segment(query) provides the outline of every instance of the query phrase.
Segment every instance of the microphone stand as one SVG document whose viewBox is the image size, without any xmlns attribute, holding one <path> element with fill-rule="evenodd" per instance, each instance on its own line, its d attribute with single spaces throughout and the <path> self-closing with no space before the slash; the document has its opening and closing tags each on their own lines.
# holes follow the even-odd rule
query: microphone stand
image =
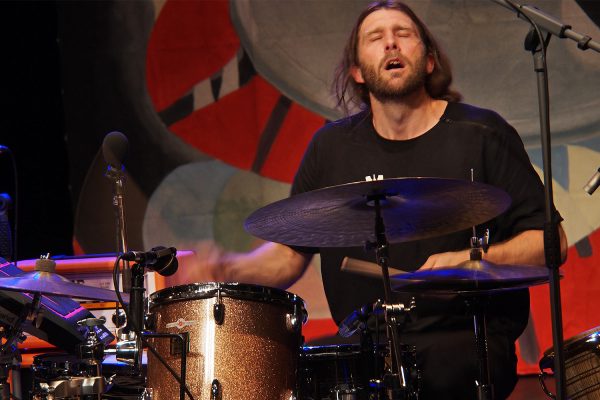
<svg viewBox="0 0 600 400">
<path fill-rule="evenodd" d="M 112 203 L 115 214 L 117 238 L 117 254 L 123 254 L 128 251 L 126 239 L 126 231 L 124 205 L 124 191 L 125 175 L 123 167 L 119 168 L 109 164 L 106 171 L 105 176 L 112 181 L 113 185 L 112 189 L 113 195 L 113 199 Z M 124 261 L 124 269 L 122 274 L 123 288 L 123 292 L 129 293 L 132 285 L 132 279 L 130 266 L 128 261 Z"/>
<path fill-rule="evenodd" d="M 542 150 L 545 188 L 545 208 L 544 241 L 545 258 L 549 273 L 550 294 L 554 357 L 554 367 L 556 387 L 556 398 L 560 400 L 566 399 L 566 378 L 564 368 L 563 335 L 560 289 L 560 282 L 559 269 L 561 262 L 560 239 L 558 231 L 558 221 L 555 217 L 553 197 L 551 163 L 551 139 L 549 109 L 549 97 L 547 68 L 545 54 L 551 35 L 576 41 L 579 49 L 583 50 L 592 49 L 600 53 L 600 43 L 593 41 L 590 36 L 580 34 L 572 30 L 570 26 L 563 23 L 535 7 L 526 5 L 520 5 L 511 0 L 491 0 L 517 13 L 518 17 L 526 20 L 533 26 L 527 37 L 525 48 L 532 53 L 537 80 Z M 542 37 L 542 31 L 547 33 L 546 38 Z"/>
</svg>

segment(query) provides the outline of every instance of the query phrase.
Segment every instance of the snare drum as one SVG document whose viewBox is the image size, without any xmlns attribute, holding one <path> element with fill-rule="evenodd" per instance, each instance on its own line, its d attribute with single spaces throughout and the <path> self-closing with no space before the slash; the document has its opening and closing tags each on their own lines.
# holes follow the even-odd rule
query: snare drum
<svg viewBox="0 0 600 400">
<path fill-rule="evenodd" d="M 301 349 L 298 373 L 299 395 L 299 400 L 358 400 L 387 399 L 381 386 L 384 375 L 389 369 L 386 365 L 386 359 L 389 355 L 386 347 L 382 346 L 370 349 L 366 349 L 358 345 L 333 345 L 329 346 L 304 347 Z M 407 370 L 406 378 L 411 380 L 411 385 L 417 388 L 416 359 L 414 347 L 404 345 L 400 347 L 403 366 Z M 416 398 L 411 394 L 408 398 Z"/>
<path fill-rule="evenodd" d="M 186 382 L 196 400 L 243 400 L 250 399 L 273 400 L 291 400 L 296 394 L 296 374 L 298 351 L 302 341 L 301 325 L 307 319 L 303 300 L 297 296 L 281 290 L 261 286 L 229 283 L 186 284 L 154 292 L 150 297 L 150 328 L 158 333 L 183 334 L 188 338 Z M 171 400 L 179 398 L 179 384 L 153 354 L 148 352 L 148 384 L 154 400 Z M 171 339 L 155 338 L 150 340 L 151 344 L 175 371 L 180 372 L 181 346 Z"/>
<path fill-rule="evenodd" d="M 566 379 L 566 391 L 569 399 L 600 399 L 600 327 L 596 327 L 571 338 L 564 342 L 565 375 Z M 544 352 L 544 356 L 539 363 L 540 369 L 542 371 L 541 380 L 544 391 L 550 396 L 550 394 L 545 387 L 543 380 L 545 375 L 544 370 L 553 369 L 554 357 L 554 350 L 551 348 Z"/>
</svg>

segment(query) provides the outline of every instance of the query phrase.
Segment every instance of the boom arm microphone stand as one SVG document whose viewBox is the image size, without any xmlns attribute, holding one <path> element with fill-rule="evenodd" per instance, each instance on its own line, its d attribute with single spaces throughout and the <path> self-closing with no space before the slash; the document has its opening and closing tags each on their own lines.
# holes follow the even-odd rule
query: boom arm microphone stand
<svg viewBox="0 0 600 400">
<path fill-rule="evenodd" d="M 112 183 L 112 188 L 113 198 L 112 202 L 115 214 L 116 226 L 116 243 L 117 253 L 126 253 L 128 250 L 127 246 L 124 204 L 124 193 L 125 175 L 123 161 L 126 155 L 128 148 L 128 141 L 125 135 L 115 131 L 106 135 L 102 145 L 103 155 L 105 160 L 108 165 L 105 175 Z M 123 291 L 129 293 L 132 286 L 131 270 L 127 261 L 125 261 L 122 277 L 123 283 Z"/>
<path fill-rule="evenodd" d="M 525 5 L 520 5 L 511 0 L 491 0 L 517 13 L 518 17 L 524 19 L 533 26 L 525 42 L 525 49 L 532 52 L 535 71 L 537 75 L 538 94 L 545 190 L 545 206 L 544 245 L 546 264 L 549 270 L 550 295 L 554 354 L 554 367 L 556 386 L 556 398 L 560 400 L 566 399 L 563 342 L 563 332 L 561 306 L 559 269 L 561 262 L 560 239 L 558 231 L 558 222 L 556 216 L 553 199 L 551 163 L 551 140 L 549 108 L 548 79 L 546 61 L 546 51 L 551 35 L 576 41 L 579 49 L 583 50 L 592 49 L 600 53 L 600 43 L 593 41 L 590 36 L 580 34 L 571 30 L 571 26 L 564 24 L 553 17 L 534 7 Z M 548 34 L 545 39 L 542 31 Z"/>
</svg>

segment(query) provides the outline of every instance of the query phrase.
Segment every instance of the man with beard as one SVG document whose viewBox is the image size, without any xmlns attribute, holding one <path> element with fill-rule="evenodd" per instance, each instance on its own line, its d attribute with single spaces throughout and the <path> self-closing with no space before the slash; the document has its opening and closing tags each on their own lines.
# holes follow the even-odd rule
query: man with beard
<svg viewBox="0 0 600 400">
<path fill-rule="evenodd" d="M 511 196 L 512 204 L 508 210 L 482 228 L 490 228 L 491 245 L 482 258 L 496 264 L 545 265 L 543 239 L 544 207 L 543 187 L 528 159 L 519 134 L 495 112 L 460 103 L 461 95 L 450 88 L 452 77 L 448 60 L 427 28 L 405 4 L 390 0 L 373 3 L 360 15 L 348 41 L 342 62 L 337 70 L 336 87 L 340 104 L 347 110 L 350 103 L 362 103 L 362 111 L 341 120 L 328 124 L 317 132 L 307 150 L 292 186 L 292 195 L 325 187 L 360 181 L 370 176 L 397 177 L 436 177 L 469 180 L 473 169 L 475 180 L 501 188 Z M 436 295 L 423 293 L 416 297 L 417 313 L 401 330 L 402 342 L 416 346 L 418 366 L 421 374 L 421 399 L 476 399 L 477 361 L 474 342 L 473 321 L 466 311 L 463 299 L 452 295 Z M 221 280 L 252 283 L 286 288 L 301 276 L 314 253 L 320 252 L 324 287 L 333 318 L 338 324 L 354 310 L 383 297 L 383 286 L 380 279 L 370 279 L 341 272 L 340 265 L 345 256 L 374 262 L 374 254 L 362 248 L 297 248 L 269 242 L 251 253 L 223 255 L 214 274 Z M 487 315 L 488 355 L 496 399 L 506 398 L 517 384 L 515 342 L 526 326 L 529 308 L 529 295 L 526 289 L 492 295 Z M 390 245 L 390 265 L 407 270 L 425 270 L 454 266 L 469 259 L 470 230 L 429 239 Z M 560 228 L 561 250 L 564 259 L 567 246 L 564 234 Z M 398 294 L 396 300 L 408 302 L 409 297 Z"/>
</svg>

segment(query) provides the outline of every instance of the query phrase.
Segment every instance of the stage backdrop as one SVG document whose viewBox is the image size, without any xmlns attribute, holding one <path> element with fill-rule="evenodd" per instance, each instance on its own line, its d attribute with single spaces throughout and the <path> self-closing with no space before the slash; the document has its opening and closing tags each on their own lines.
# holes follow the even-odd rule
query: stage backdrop
<svg viewBox="0 0 600 400">
<path fill-rule="evenodd" d="M 243 221 L 252 210 L 287 196 L 294 173 L 313 132 L 326 122 L 339 117 L 329 90 L 333 71 L 354 19 L 367 2 L 344 0 L 310 1 L 295 0 L 181 1 L 149 1 L 59 2 L 58 11 L 67 136 L 72 170 L 70 180 L 76 207 L 74 232 L 77 251 L 86 253 L 114 251 L 115 232 L 109 181 L 103 176 L 105 165 L 100 150 L 103 137 L 115 129 L 127 135 L 130 142 L 125 199 L 129 249 L 144 250 L 159 244 L 197 251 L 198 265 L 194 271 L 180 271 L 174 283 L 213 280 L 204 264 L 221 251 L 249 251 L 261 243 L 243 231 Z M 578 50 L 574 43 L 552 39 L 549 54 L 555 200 L 570 242 L 569 257 L 562 280 L 565 338 L 600 324 L 595 302 L 600 288 L 600 216 L 599 195 L 590 197 L 581 189 L 600 164 L 600 73 L 600 55 Z M 534 166 L 542 174 L 535 79 L 531 55 L 522 49 L 528 25 L 492 1 L 408 0 L 438 37 L 453 62 L 456 87 L 464 93 L 466 102 L 497 110 L 520 131 Z M 519 369 L 521 373 L 535 372 L 540 353 L 551 345 L 548 288 L 543 286 L 532 289 L 532 322 L 521 339 Z M 310 319 L 304 330 L 307 339 L 313 340 L 336 333 L 321 286 L 318 257 L 300 280 L 289 290 L 306 299 Z M 597 3 L 571 0 L 529 2 L 595 38 L 600 38 L 600 17 Z"/>
</svg>

